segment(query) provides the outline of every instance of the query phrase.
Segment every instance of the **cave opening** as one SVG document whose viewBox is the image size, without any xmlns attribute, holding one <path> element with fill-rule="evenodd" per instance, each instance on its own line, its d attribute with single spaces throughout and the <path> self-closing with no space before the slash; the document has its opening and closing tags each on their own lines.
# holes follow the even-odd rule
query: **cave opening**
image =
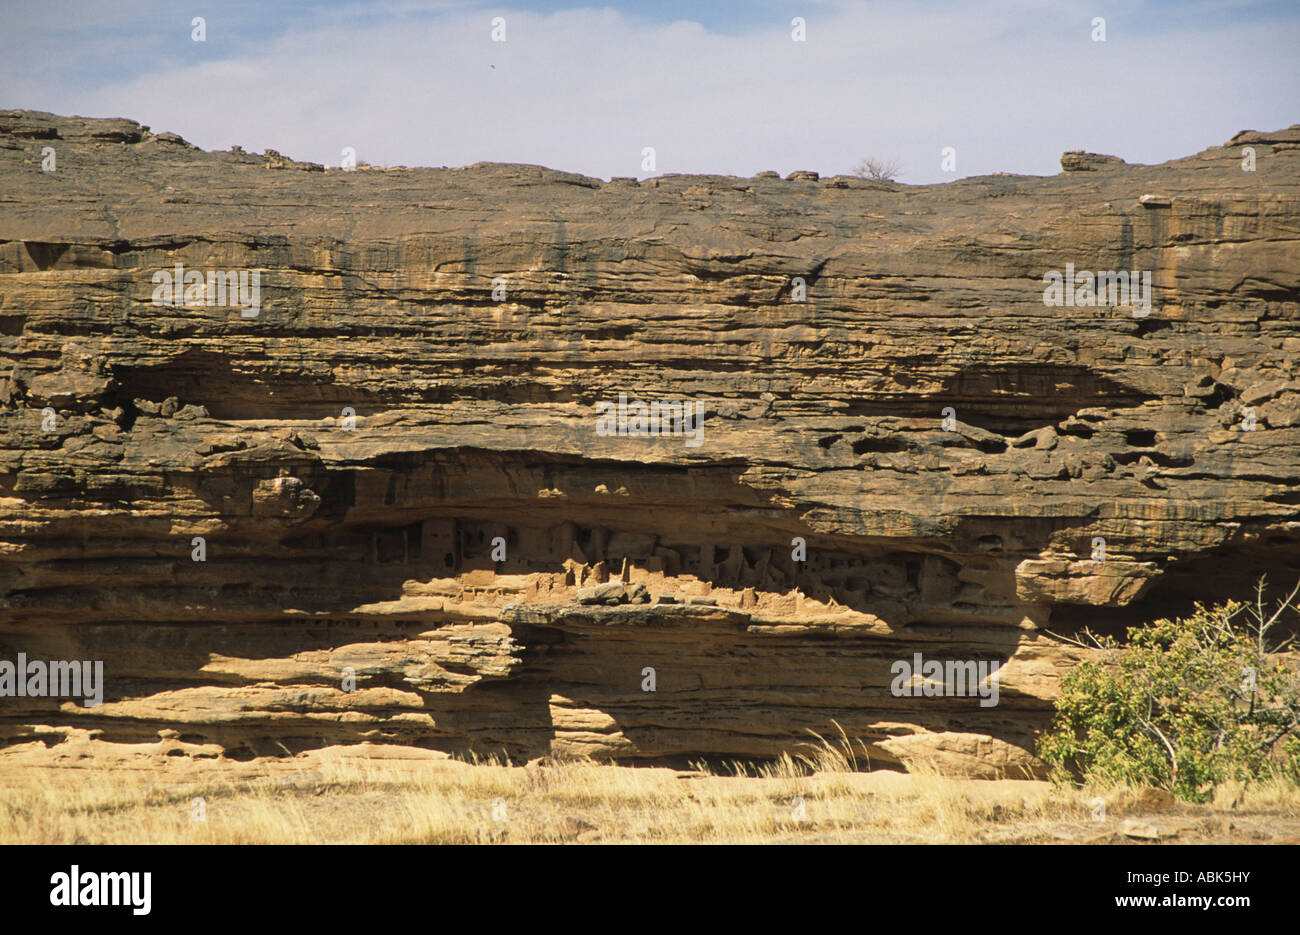
<svg viewBox="0 0 1300 935">
<path fill-rule="evenodd" d="M 1113 608 L 1061 605 L 1052 609 L 1049 631 L 1075 639 L 1085 630 L 1123 640 L 1129 628 L 1164 619 L 1184 618 L 1194 613 L 1198 603 L 1209 607 L 1229 600 L 1252 603 L 1257 600 L 1257 586 L 1262 577 L 1266 583 L 1261 596 L 1266 610 L 1275 607 L 1300 581 L 1300 543 L 1289 540 L 1279 543 L 1243 546 L 1218 550 L 1173 564 L 1140 597 L 1124 607 Z M 1300 612 L 1285 614 L 1270 634 L 1279 639 L 1300 636 Z"/>
</svg>

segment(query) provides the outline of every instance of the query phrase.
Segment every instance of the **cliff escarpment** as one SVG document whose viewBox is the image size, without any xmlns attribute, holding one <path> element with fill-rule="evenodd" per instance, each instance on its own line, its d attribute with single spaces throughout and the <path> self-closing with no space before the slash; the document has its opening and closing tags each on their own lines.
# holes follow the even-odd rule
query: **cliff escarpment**
<svg viewBox="0 0 1300 935">
<path fill-rule="evenodd" d="M 630 761 L 775 756 L 820 733 L 862 739 L 875 765 L 929 755 L 972 776 L 1035 770 L 1033 735 L 1047 723 L 1058 679 L 1084 652 L 1061 638 L 1183 611 L 1194 601 L 1246 596 L 1259 576 L 1289 584 L 1300 569 L 1300 129 L 1240 134 L 1222 147 L 1153 167 L 1072 152 L 1057 177 L 987 176 L 920 188 L 852 178 L 676 176 L 605 181 L 532 166 L 483 164 L 461 169 L 325 169 L 272 153 L 206 152 L 132 122 L 0 111 L 0 659 L 103 660 L 102 704 L 61 697 L 0 697 L 0 745 L 55 739 L 73 732 L 244 756 L 366 740 L 525 757 L 569 751 Z M 898 693 L 894 665 L 917 658 L 995 666 L 997 698 Z M 1132 272 L 1129 302 L 1044 301 L 1052 273 Z M 638 422 L 638 401 L 673 410 L 662 423 Z"/>
</svg>

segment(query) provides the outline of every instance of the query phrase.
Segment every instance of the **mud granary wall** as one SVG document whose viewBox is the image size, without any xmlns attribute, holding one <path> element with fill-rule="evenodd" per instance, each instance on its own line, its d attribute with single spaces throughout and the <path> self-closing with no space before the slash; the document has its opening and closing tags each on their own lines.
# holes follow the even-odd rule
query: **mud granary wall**
<svg viewBox="0 0 1300 935">
<path fill-rule="evenodd" d="M 632 760 L 773 756 L 838 727 L 867 744 L 874 765 L 929 755 L 974 776 L 1028 770 L 1059 679 L 1082 653 L 1058 636 L 1111 628 L 1247 592 L 1262 573 L 1280 585 L 1300 574 L 1300 128 L 1252 134 L 1157 167 L 1068 153 L 1057 177 L 987 176 L 920 188 L 851 178 L 670 176 L 608 182 L 531 166 L 484 164 L 461 169 L 326 170 L 271 153 L 206 152 L 132 122 L 0 111 L 0 658 L 103 660 L 103 704 L 50 697 L 0 698 L 0 744 L 55 743 L 74 732 L 241 756 L 368 740 L 526 757 L 561 751 Z M 999 663 L 999 698 L 899 696 L 891 667 L 914 657 Z M 1068 270 L 1150 272 L 1150 308 L 1045 302 L 1046 274 Z M 703 404 L 700 440 L 598 432 L 599 411 L 625 399 Z M 258 305 L 227 299 L 158 302 L 159 272 L 257 273 Z"/>
</svg>

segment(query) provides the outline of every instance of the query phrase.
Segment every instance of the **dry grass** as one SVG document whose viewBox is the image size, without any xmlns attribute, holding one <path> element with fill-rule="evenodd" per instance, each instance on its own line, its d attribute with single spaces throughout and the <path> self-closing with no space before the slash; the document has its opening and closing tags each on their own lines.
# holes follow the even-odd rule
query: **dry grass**
<svg viewBox="0 0 1300 935">
<path fill-rule="evenodd" d="M 1069 789 L 1041 782 L 953 780 L 921 767 L 910 773 L 857 771 L 870 765 L 845 737 L 759 768 L 736 765 L 719 771 L 619 767 L 575 759 L 517 768 L 490 761 L 396 758 L 377 749 L 341 748 L 249 764 L 189 761 L 126 765 L 109 757 L 83 757 L 78 766 L 0 765 L 0 843 L 354 843 L 707 842 L 996 842 L 1123 841 L 1122 821 L 1136 815 L 1161 827 L 1162 839 L 1183 840 L 1295 840 L 1300 834 L 1300 790 L 1283 786 L 1223 787 L 1212 806 L 1150 806 L 1139 789 Z M 204 820 L 195 820 L 197 798 L 203 799 Z"/>
</svg>

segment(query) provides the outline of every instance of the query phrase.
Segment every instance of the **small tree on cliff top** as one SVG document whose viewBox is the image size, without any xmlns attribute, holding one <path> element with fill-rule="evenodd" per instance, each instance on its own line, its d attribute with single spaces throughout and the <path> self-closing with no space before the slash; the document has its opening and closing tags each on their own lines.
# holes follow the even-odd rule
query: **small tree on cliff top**
<svg viewBox="0 0 1300 935">
<path fill-rule="evenodd" d="M 1227 780 L 1250 782 L 1279 777 L 1300 784 L 1300 677 L 1293 659 L 1284 654 L 1292 640 L 1274 641 L 1271 634 L 1300 591 L 1300 584 L 1270 612 L 1265 606 L 1261 579 L 1254 604 L 1232 602 L 1209 608 L 1198 604 L 1190 617 L 1129 628 L 1127 645 L 1086 633 L 1086 642 L 1104 652 L 1102 658 L 1083 662 L 1063 678 L 1055 722 L 1039 742 L 1039 753 L 1060 777 L 1074 774 L 1101 781 L 1168 788 L 1181 798 L 1200 802 L 1211 796 L 1214 785 Z"/>
<path fill-rule="evenodd" d="M 886 161 L 872 157 L 866 157 L 853 169 L 853 173 L 856 177 L 877 181 L 892 182 L 901 169 L 901 163 L 897 158 Z"/>
</svg>

